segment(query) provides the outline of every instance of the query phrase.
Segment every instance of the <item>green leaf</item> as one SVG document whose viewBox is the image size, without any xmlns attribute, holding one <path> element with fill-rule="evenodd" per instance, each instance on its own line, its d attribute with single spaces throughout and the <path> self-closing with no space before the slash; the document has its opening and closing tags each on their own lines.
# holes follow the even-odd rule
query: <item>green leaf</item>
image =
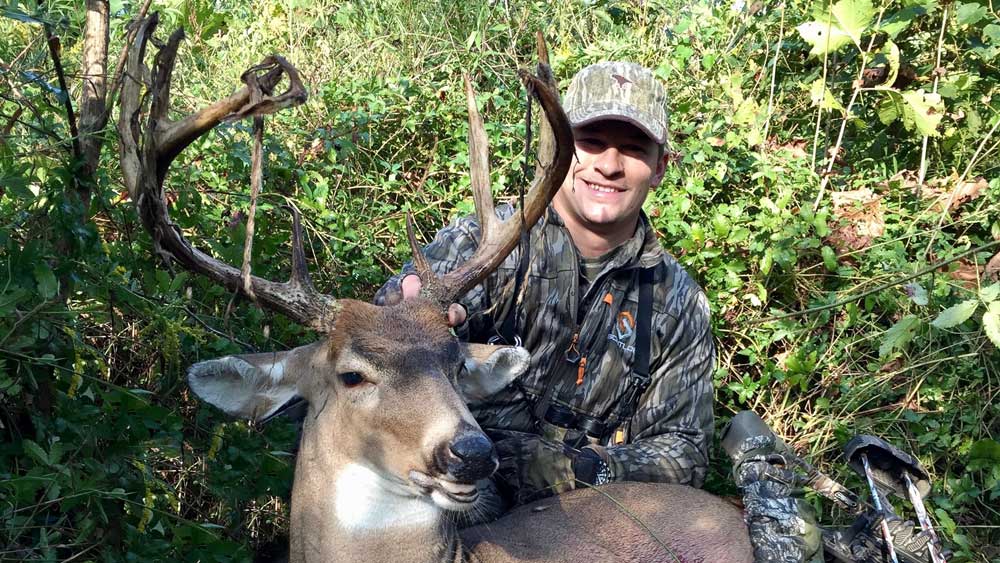
<svg viewBox="0 0 1000 563">
<path fill-rule="evenodd" d="M 926 93 L 922 90 L 899 92 L 892 90 L 886 90 L 888 96 L 880 102 L 878 109 L 879 120 L 884 124 L 888 124 L 898 119 L 902 119 L 907 130 L 918 133 L 922 136 L 938 136 L 937 127 L 943 116 L 945 108 L 940 95 L 931 93 Z"/>
<path fill-rule="evenodd" d="M 908 28 L 911 23 L 920 16 L 927 13 L 927 9 L 922 6 L 910 6 L 887 17 L 883 18 L 877 29 L 882 32 L 887 34 L 891 39 L 895 39 L 901 32 Z"/>
<path fill-rule="evenodd" d="M 938 519 L 939 524 L 944 530 L 948 536 L 953 536 L 957 527 L 956 523 L 946 511 L 938 507 L 934 512 Z"/>
<path fill-rule="evenodd" d="M 827 87 L 823 78 L 819 78 L 810 85 L 810 97 L 813 106 L 819 106 L 823 109 L 832 109 L 844 113 L 844 108 L 840 103 L 833 95 L 830 89 Z"/>
<path fill-rule="evenodd" d="M 838 267 L 838 260 L 835 251 L 829 246 L 823 245 L 821 252 L 825 267 L 832 272 L 836 272 Z"/>
<path fill-rule="evenodd" d="M 46 263 L 42 262 L 36 264 L 33 270 L 39 296 L 46 300 L 51 299 L 56 295 L 59 287 L 59 283 L 51 269 Z"/>
<path fill-rule="evenodd" d="M 969 453 L 970 461 L 982 460 L 983 461 L 989 461 L 995 463 L 1000 463 L 1000 443 L 991 439 L 984 439 L 976 442 L 971 446 Z"/>
<path fill-rule="evenodd" d="M 51 465 L 50 463 L 48 455 L 40 445 L 33 441 L 28 439 L 22 440 L 22 447 L 26 455 L 33 459 L 38 463 L 45 466 Z"/>
<path fill-rule="evenodd" d="M 21 22 L 36 25 L 45 25 L 43 21 L 20 11 L 9 8 L 0 9 L 0 15 Z"/>
<path fill-rule="evenodd" d="M 884 83 L 885 87 L 890 88 L 897 80 L 900 64 L 900 48 L 892 41 L 889 39 L 883 49 L 888 49 L 888 53 L 886 55 L 889 71 L 888 75 Z"/>
<path fill-rule="evenodd" d="M 983 327 L 987 336 L 999 350 L 1000 348 L 1000 301 L 993 301 L 990 305 L 988 310 L 984 313 L 983 320 Z"/>
<path fill-rule="evenodd" d="M 937 127 L 941 120 L 944 113 L 944 106 L 940 96 L 932 93 L 926 93 L 922 90 L 902 92 L 902 96 L 905 102 L 903 120 L 908 130 L 915 130 L 926 136 L 938 136 Z"/>
<path fill-rule="evenodd" d="M 1000 295 L 1000 283 L 996 283 L 992 285 L 985 288 L 981 289 L 980 294 L 980 298 L 986 303 L 990 303 L 996 300 Z"/>
<path fill-rule="evenodd" d="M 889 355 L 895 350 L 904 350 L 915 334 L 916 330 L 919 326 L 920 322 L 919 318 L 913 315 L 909 315 L 902 318 L 884 333 L 882 343 L 879 348 L 878 352 L 881 359 Z"/>
<path fill-rule="evenodd" d="M 952 328 L 959 325 L 969 319 L 976 310 L 980 303 L 978 299 L 972 299 L 961 302 L 942 311 L 930 324 L 935 327 L 941 329 Z"/>
<path fill-rule="evenodd" d="M 987 14 L 987 10 L 986 6 L 974 3 L 964 3 L 958 5 L 955 11 L 956 22 L 960 25 L 972 25 L 983 19 Z"/>
<path fill-rule="evenodd" d="M 849 34 L 855 45 L 861 48 L 860 42 L 862 34 L 871 23 L 876 13 L 871 0 L 842 0 L 834 5 L 831 10 L 832 14 L 840 28 Z"/>
<path fill-rule="evenodd" d="M 925 306 L 929 303 L 928 294 L 925 288 L 921 285 L 917 283 L 911 283 L 903 286 L 913 303 L 919 306 Z"/>
<path fill-rule="evenodd" d="M 827 53 L 833 52 L 848 44 L 852 43 L 861 50 L 860 40 L 862 34 L 871 23 L 875 13 L 871 0 L 841 0 L 832 7 L 830 13 L 828 21 L 814 21 L 803 23 L 796 28 L 803 39 L 812 46 L 810 55 L 819 57 Z"/>
<path fill-rule="evenodd" d="M 983 29 L 983 39 L 994 45 L 1000 45 L 1000 25 L 994 24 L 987 24 Z"/>
</svg>

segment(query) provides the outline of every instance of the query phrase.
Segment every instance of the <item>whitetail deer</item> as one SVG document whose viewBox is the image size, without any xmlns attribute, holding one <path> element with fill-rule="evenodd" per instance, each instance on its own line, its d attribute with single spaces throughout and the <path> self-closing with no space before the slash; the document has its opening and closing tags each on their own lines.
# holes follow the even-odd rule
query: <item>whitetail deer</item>
<svg viewBox="0 0 1000 563">
<path fill-rule="evenodd" d="M 685 486 L 622 484 L 576 491 L 517 510 L 499 521 L 458 533 L 447 513 L 474 510 L 478 496 L 477 480 L 488 478 L 497 467 L 496 452 L 464 403 L 496 392 L 528 367 L 528 354 L 524 349 L 460 343 L 449 329 L 445 308 L 495 269 L 516 244 L 523 220 L 529 226 L 538 220 L 569 169 L 573 148 L 572 133 L 547 66 L 539 65 L 543 79 L 523 75 L 544 111 L 539 172 L 525 199 L 524 210 L 505 223 L 495 217 L 490 191 L 485 131 L 467 79 L 472 181 L 483 237 L 479 251 L 457 271 L 436 277 L 417 243 L 408 217 L 408 234 L 423 287 L 421 297 L 384 307 L 322 295 L 313 288 L 306 267 L 299 216 L 293 212 L 291 281 L 278 283 L 250 276 L 251 295 L 260 303 L 326 335 L 320 341 L 285 352 L 226 357 L 192 365 L 188 379 L 196 395 L 234 416 L 255 421 L 269 416 L 294 395 L 310 404 L 301 437 L 292 496 L 290 561 L 450 562 L 468 560 L 491 562 L 530 561 L 750 561 L 750 551 L 740 510 L 721 499 Z M 181 34 L 175 32 L 158 53 L 152 73 L 143 67 L 144 51 L 157 22 L 155 15 L 140 24 L 129 54 L 119 125 L 123 175 L 157 253 L 238 292 L 245 285 L 241 271 L 194 248 L 170 219 L 162 185 L 171 162 L 185 146 L 229 116 L 260 115 L 304 100 L 305 93 L 294 69 L 279 57 L 270 58 L 271 70 L 233 95 L 178 121 L 168 121 L 170 78 Z M 148 117 L 140 124 L 142 77 L 147 77 Z M 269 95 L 284 71 L 291 86 L 282 96 Z"/>
</svg>

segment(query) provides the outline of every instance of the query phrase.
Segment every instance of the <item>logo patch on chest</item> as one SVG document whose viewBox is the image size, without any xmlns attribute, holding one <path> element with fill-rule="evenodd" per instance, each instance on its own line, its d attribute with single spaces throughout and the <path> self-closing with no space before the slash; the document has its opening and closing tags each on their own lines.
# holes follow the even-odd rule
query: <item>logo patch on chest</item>
<svg viewBox="0 0 1000 563">
<path fill-rule="evenodd" d="M 633 316 L 627 310 L 619 313 L 617 321 L 608 335 L 608 340 L 613 343 L 624 352 L 631 353 L 635 353 L 635 348 L 628 343 L 632 338 L 635 331 L 635 322 Z"/>
</svg>

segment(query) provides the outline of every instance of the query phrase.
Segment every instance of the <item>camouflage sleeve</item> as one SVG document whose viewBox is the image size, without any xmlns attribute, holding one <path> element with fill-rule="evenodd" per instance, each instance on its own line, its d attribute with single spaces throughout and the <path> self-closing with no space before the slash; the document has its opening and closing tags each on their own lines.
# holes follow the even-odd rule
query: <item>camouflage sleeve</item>
<svg viewBox="0 0 1000 563">
<path fill-rule="evenodd" d="M 480 228 L 474 216 L 456 218 L 447 226 L 438 231 L 433 240 L 423 250 L 433 271 L 439 275 L 452 271 L 471 257 L 478 247 L 481 235 Z M 403 265 L 400 273 L 390 277 L 376 293 L 373 302 L 377 305 L 393 304 L 401 300 L 401 281 L 406 275 L 415 272 L 412 260 Z M 456 327 L 456 331 L 460 337 L 467 338 L 469 329 L 480 316 L 475 314 L 483 309 L 487 299 L 483 283 L 475 287 L 459 301 L 467 310 L 469 321 L 460 327 Z"/>
<path fill-rule="evenodd" d="M 614 480 L 679 483 L 700 487 L 704 481 L 708 464 L 708 449 L 713 433 L 713 376 L 715 360 L 715 348 L 710 327 L 707 301 L 704 294 L 695 288 L 673 334 L 658 334 L 663 350 L 658 363 L 651 366 L 652 383 L 631 422 L 631 443 L 606 448 Z"/>
</svg>

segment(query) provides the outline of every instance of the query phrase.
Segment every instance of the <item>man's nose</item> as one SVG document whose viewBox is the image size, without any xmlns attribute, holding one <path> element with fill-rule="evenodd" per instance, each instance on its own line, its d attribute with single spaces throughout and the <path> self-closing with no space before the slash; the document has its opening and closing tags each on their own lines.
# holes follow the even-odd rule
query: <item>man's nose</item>
<svg viewBox="0 0 1000 563">
<path fill-rule="evenodd" d="M 620 152 L 614 147 L 608 147 L 597 156 L 594 164 L 594 168 L 605 177 L 612 178 L 619 176 L 623 171 L 623 165 Z"/>
</svg>

